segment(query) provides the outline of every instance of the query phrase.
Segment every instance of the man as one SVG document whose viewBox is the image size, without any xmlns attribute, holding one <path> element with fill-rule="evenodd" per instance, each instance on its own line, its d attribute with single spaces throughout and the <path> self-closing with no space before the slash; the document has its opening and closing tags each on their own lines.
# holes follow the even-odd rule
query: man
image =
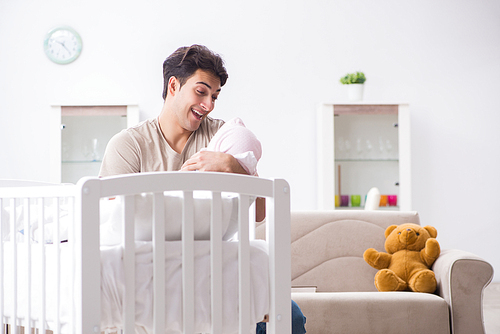
<svg viewBox="0 0 500 334">
<path fill-rule="evenodd" d="M 161 171 L 211 171 L 247 174 L 245 170 L 231 154 L 203 150 L 224 122 L 220 120 L 213 119 L 208 116 L 213 109 L 222 87 L 226 83 L 228 75 L 221 58 L 204 46 L 193 45 L 178 49 L 166 59 L 163 65 L 164 84 L 163 93 L 164 104 L 159 116 L 122 131 L 114 136 L 107 145 L 100 171 L 100 176 L 133 173 Z M 256 201 L 256 219 L 261 222 L 265 217 L 265 200 L 260 198 Z M 293 333 L 304 333 L 303 325 L 306 321 L 299 308 L 292 304 L 292 317 L 299 320 L 302 330 Z M 262 329 L 257 327 L 258 333 L 263 333 Z"/>
<path fill-rule="evenodd" d="M 203 46 L 193 45 L 194 46 L 180 48 L 165 60 L 163 67 L 164 75 L 164 87 L 163 92 L 164 104 L 159 116 L 141 123 L 114 136 L 108 144 L 100 171 L 101 176 L 130 173 L 177 170 L 193 170 L 244 173 L 243 169 L 231 155 L 218 152 L 199 152 L 201 148 L 206 147 L 211 138 L 224 123 L 220 120 L 215 120 L 207 116 L 213 109 L 216 100 L 228 76 L 221 59 Z"/>
<path fill-rule="evenodd" d="M 106 176 L 130 173 L 161 171 L 206 171 L 225 172 L 246 174 L 245 170 L 232 155 L 220 152 L 199 151 L 207 146 L 211 138 L 225 122 L 207 117 L 214 108 L 215 102 L 228 77 L 222 59 L 204 46 L 194 45 L 190 47 L 181 47 L 166 59 L 163 65 L 164 83 L 163 95 L 164 103 L 161 113 L 157 118 L 147 120 L 114 136 L 107 145 L 99 176 Z M 258 199 L 256 205 L 256 219 L 261 222 L 265 217 L 265 199 Z"/>
</svg>

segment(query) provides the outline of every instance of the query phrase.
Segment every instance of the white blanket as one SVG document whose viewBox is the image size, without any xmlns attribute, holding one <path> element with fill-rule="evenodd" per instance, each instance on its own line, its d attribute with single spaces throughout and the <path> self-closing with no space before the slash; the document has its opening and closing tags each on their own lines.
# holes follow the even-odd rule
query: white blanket
<svg viewBox="0 0 500 334">
<path fill-rule="evenodd" d="M 123 250 L 121 246 L 101 247 L 101 305 L 102 309 L 101 330 L 108 331 L 121 328 L 122 318 L 124 283 L 125 276 L 122 258 Z M 136 333 L 152 333 L 152 305 L 153 301 L 152 262 L 152 242 L 136 242 Z M 182 333 L 181 266 L 180 258 L 181 246 L 179 241 L 166 242 L 166 316 L 166 333 Z M 202 333 L 210 331 L 210 268 L 209 241 L 195 241 L 195 330 Z M 221 300 L 223 308 L 223 333 L 234 333 L 238 331 L 238 285 L 237 242 L 223 242 L 223 284 L 224 292 Z M 251 241 L 251 323 L 259 322 L 269 310 L 268 258 L 266 244 L 262 241 Z M 75 282 L 71 269 L 71 260 L 68 244 L 61 244 L 61 263 L 60 296 L 61 304 L 59 316 L 63 334 L 72 332 L 68 325 L 72 312 L 71 282 Z M 44 245 L 46 252 L 47 282 L 46 299 L 46 317 L 49 329 L 54 329 L 56 316 L 55 297 L 56 282 L 55 275 L 56 271 L 54 254 L 56 245 Z M 37 322 L 41 318 L 40 265 L 41 244 L 32 245 L 32 255 L 31 318 Z M 27 296 L 26 263 L 26 251 L 21 243 L 18 248 L 18 279 L 17 283 L 18 299 L 17 314 L 23 319 L 26 315 Z M 11 273 L 12 263 L 12 245 L 7 241 L 4 245 L 4 278 L 5 316 L 10 317 L 13 312 L 13 277 Z"/>
</svg>

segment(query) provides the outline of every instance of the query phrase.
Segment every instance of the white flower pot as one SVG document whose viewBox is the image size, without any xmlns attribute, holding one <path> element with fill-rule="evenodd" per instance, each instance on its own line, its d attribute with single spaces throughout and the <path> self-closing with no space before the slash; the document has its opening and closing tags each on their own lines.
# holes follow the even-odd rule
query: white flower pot
<svg viewBox="0 0 500 334">
<path fill-rule="evenodd" d="M 349 101 L 361 101 L 363 98 L 363 94 L 364 84 L 349 84 L 348 87 L 348 97 Z"/>
</svg>

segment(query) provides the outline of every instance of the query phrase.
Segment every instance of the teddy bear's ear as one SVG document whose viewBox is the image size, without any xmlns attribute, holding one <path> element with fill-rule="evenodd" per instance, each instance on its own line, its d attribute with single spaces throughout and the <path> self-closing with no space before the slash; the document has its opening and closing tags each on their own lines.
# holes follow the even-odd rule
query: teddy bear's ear
<svg viewBox="0 0 500 334">
<path fill-rule="evenodd" d="M 385 238 L 387 238 L 393 230 L 397 228 L 397 225 L 392 225 L 388 227 L 387 228 L 385 232 Z"/>
<path fill-rule="evenodd" d="M 429 226 L 425 226 L 424 229 L 428 231 L 428 232 L 432 238 L 436 238 L 437 236 L 437 231 L 435 227 L 427 225 Z"/>
</svg>

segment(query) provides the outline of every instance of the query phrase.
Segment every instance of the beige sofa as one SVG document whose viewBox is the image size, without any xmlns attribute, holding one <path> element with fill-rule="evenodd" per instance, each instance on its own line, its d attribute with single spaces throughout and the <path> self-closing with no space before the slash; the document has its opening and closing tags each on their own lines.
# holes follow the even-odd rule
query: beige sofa
<svg viewBox="0 0 500 334">
<path fill-rule="evenodd" d="M 371 247 L 384 252 L 384 232 L 387 226 L 394 224 L 413 223 L 420 224 L 418 214 L 414 212 L 384 211 L 364 211 L 336 210 L 334 211 L 292 212 L 291 230 L 292 286 L 317 286 L 317 292 L 304 292 L 292 293 L 292 298 L 301 308 L 307 319 L 306 327 L 307 333 L 398 333 L 438 333 L 470 334 L 484 333 L 482 313 L 482 292 L 491 280 L 493 275 L 493 268 L 489 263 L 474 255 L 463 251 L 442 249 L 441 254 L 432 267 L 439 285 L 435 294 L 407 292 L 378 292 L 374 285 L 374 276 L 377 270 L 369 266 L 363 259 L 363 252 Z M 263 238 L 265 234 L 265 226 L 260 224 L 257 228 L 257 238 Z M 438 230 L 438 242 L 439 235 L 447 232 Z"/>
</svg>

